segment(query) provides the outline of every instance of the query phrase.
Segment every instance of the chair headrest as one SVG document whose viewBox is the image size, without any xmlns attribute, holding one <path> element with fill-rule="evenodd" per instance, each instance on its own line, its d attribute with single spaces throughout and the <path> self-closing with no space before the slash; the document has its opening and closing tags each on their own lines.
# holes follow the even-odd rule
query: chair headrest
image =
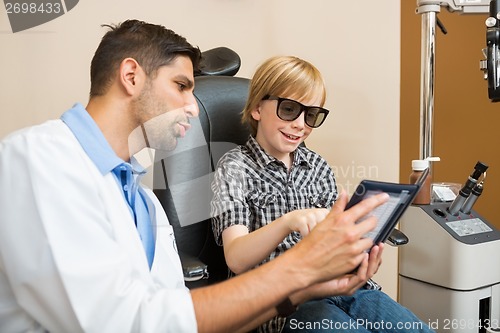
<svg viewBox="0 0 500 333">
<path fill-rule="evenodd" d="M 198 102 L 200 110 L 200 119 L 206 115 L 208 122 L 204 127 L 205 134 L 208 142 L 226 142 L 241 145 L 247 141 L 250 131 L 248 127 L 241 122 L 241 113 L 245 105 L 248 94 L 249 84 L 249 79 L 238 77 L 216 76 L 201 76 L 195 78 L 195 87 L 194 94 Z"/>
<path fill-rule="evenodd" d="M 238 71 L 241 65 L 241 60 L 238 54 L 232 50 L 226 47 L 218 47 L 209 50 L 203 51 L 199 67 L 199 71 L 197 71 L 196 76 L 234 76 Z"/>
</svg>

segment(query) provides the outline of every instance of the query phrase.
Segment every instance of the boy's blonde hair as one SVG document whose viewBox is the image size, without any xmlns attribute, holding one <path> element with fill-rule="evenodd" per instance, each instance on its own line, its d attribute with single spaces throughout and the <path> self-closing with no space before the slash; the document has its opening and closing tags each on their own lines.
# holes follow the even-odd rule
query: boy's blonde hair
<svg viewBox="0 0 500 333">
<path fill-rule="evenodd" d="M 242 113 L 242 122 L 250 125 L 252 135 L 256 135 L 258 122 L 252 116 L 252 111 L 256 109 L 261 100 L 267 95 L 281 97 L 285 97 L 297 100 L 301 100 L 313 98 L 317 96 L 321 97 L 321 104 L 317 106 L 323 107 L 326 99 L 326 90 L 324 81 L 322 76 L 318 69 L 310 63 L 295 56 L 275 56 L 267 60 L 258 67 L 250 83 L 249 94 L 245 107 Z"/>
</svg>

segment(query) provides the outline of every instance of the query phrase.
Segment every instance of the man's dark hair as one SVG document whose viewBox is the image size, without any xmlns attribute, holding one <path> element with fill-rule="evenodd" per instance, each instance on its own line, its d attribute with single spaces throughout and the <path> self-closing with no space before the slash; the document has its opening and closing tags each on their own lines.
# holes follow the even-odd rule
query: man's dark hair
<svg viewBox="0 0 500 333">
<path fill-rule="evenodd" d="M 193 46 L 183 37 L 175 33 L 175 32 L 160 25 L 156 25 L 137 20 L 129 20 L 117 25 L 102 25 L 111 28 L 103 37 L 92 59 L 90 72 L 91 80 L 90 97 L 101 96 L 106 92 L 111 82 L 123 59 L 130 57 L 136 60 L 141 66 L 149 77 L 154 78 L 159 68 L 172 62 L 177 56 L 182 55 L 188 56 L 191 60 L 195 71 L 197 70 L 201 57 L 201 53 L 198 47 Z"/>
</svg>

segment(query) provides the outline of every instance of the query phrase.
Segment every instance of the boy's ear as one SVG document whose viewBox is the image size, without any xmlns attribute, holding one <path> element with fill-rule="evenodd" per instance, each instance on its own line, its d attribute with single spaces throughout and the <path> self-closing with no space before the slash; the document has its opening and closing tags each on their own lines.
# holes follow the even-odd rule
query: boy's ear
<svg viewBox="0 0 500 333">
<path fill-rule="evenodd" d="M 251 112 L 252 118 L 257 121 L 260 121 L 261 116 L 260 113 L 261 107 L 259 102 L 259 105 L 252 111 Z"/>
</svg>

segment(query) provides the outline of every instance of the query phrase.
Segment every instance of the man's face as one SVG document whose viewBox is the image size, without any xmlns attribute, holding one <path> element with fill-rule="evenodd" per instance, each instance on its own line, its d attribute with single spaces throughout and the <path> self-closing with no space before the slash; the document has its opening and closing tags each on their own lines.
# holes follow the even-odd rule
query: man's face
<svg viewBox="0 0 500 333">
<path fill-rule="evenodd" d="M 162 150 L 172 150 L 176 147 L 178 138 L 185 136 L 186 132 L 191 126 L 188 118 L 197 117 L 199 113 L 196 101 L 193 94 L 194 84 L 193 67 L 190 58 L 186 56 L 179 56 L 168 65 L 158 69 L 156 77 L 147 81 L 140 94 L 133 104 L 138 123 L 143 124 L 143 130 L 146 140 L 146 145 L 151 148 Z"/>
</svg>

